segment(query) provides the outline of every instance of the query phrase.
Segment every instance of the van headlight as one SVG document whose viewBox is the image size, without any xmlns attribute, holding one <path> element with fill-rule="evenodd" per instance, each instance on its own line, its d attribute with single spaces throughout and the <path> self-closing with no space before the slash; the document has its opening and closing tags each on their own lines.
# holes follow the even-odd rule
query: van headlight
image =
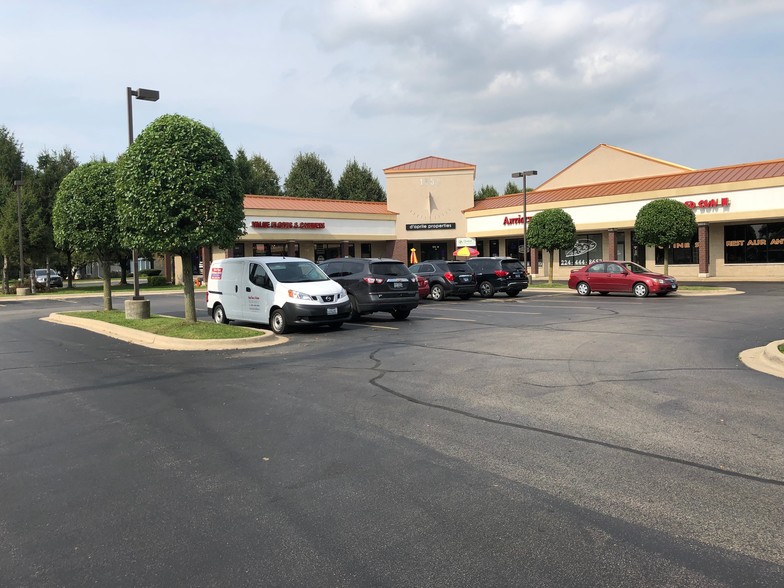
<svg viewBox="0 0 784 588">
<path fill-rule="evenodd" d="M 288 291 L 288 296 L 295 299 L 300 300 L 316 300 L 314 297 L 308 294 L 294 290 L 290 289 Z"/>
</svg>

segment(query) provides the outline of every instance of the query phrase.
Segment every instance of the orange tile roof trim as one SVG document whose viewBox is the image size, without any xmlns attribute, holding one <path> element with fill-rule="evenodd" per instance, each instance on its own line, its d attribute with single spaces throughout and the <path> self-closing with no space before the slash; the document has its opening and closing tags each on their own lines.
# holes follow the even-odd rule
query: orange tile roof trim
<svg viewBox="0 0 784 588">
<path fill-rule="evenodd" d="M 780 177 L 784 177 L 784 159 L 774 160 L 684 172 L 660 176 L 654 176 L 594 184 L 557 188 L 549 190 L 535 190 L 528 193 L 526 203 L 530 205 L 629 194 L 670 190 L 689 187 L 695 187 Z M 489 210 L 502 208 L 522 206 L 524 201 L 521 193 L 488 198 L 479 202 L 473 207 L 463 212 Z"/>
<path fill-rule="evenodd" d="M 244 208 L 250 210 L 277 211 L 339 213 L 376 214 L 383 215 L 394 215 L 399 214 L 389 210 L 386 202 L 372 202 L 349 200 L 343 200 L 281 196 L 244 195 Z"/>
<path fill-rule="evenodd" d="M 384 173 L 401 173 L 410 172 L 456 170 L 476 170 L 476 165 L 438 157 L 434 156 L 429 156 L 406 163 L 383 169 Z"/>
</svg>

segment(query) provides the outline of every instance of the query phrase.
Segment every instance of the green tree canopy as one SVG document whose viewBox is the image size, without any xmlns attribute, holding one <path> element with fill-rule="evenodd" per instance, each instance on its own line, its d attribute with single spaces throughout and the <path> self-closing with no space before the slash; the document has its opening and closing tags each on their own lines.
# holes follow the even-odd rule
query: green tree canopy
<svg viewBox="0 0 784 588">
<path fill-rule="evenodd" d="M 542 210 L 533 216 L 527 226 L 528 231 L 527 244 L 531 247 L 549 251 L 549 284 L 553 281 L 554 251 L 573 247 L 576 241 L 576 228 L 572 218 L 565 210 L 558 208 Z"/>
<path fill-rule="evenodd" d="M 18 180 L 22 178 L 23 163 L 23 149 L 14 136 L 5 126 L 0 126 L 0 182 L 13 187 L 13 180 Z"/>
<path fill-rule="evenodd" d="M 295 159 L 284 184 L 284 193 L 288 196 L 319 198 L 335 198 L 336 190 L 331 173 L 323 160 L 314 153 L 300 153 Z"/>
<path fill-rule="evenodd" d="M 379 181 L 374 175 L 369 167 L 365 165 L 361 165 L 354 159 L 348 162 L 340 179 L 337 186 L 337 198 L 343 200 L 352 200 L 382 202 L 386 201 L 386 195 Z"/>
<path fill-rule="evenodd" d="M 281 195 L 280 178 L 270 163 L 264 158 L 259 155 L 255 154 L 249 159 L 253 174 L 253 181 L 251 194 L 268 195 Z"/>
<path fill-rule="evenodd" d="M 117 176 L 118 198 L 118 214 L 121 230 L 121 240 L 125 246 L 141 250 L 176 253 L 182 257 L 186 320 L 196 321 L 191 262 L 191 256 L 201 247 L 215 245 L 228 249 L 244 231 L 243 191 L 232 156 L 217 132 L 196 121 L 182 115 L 164 115 L 154 121 L 142 131 L 118 162 Z"/>
<path fill-rule="evenodd" d="M 510 180 L 506 185 L 504 191 L 504 195 L 507 195 L 521 193 L 522 191 L 518 185 L 514 182 Z"/>
<path fill-rule="evenodd" d="M 475 191 L 474 198 L 475 201 L 480 201 L 490 197 L 495 197 L 499 195 L 498 191 L 494 186 L 490 185 L 482 185 L 479 190 Z"/>
<path fill-rule="evenodd" d="M 74 169 L 62 181 L 57 193 L 52 215 L 55 244 L 62 249 L 68 249 L 97 257 L 102 263 L 104 304 L 104 310 L 112 310 L 110 265 L 119 247 L 119 226 L 117 214 L 116 164 L 103 162 L 90 162 Z"/>
<path fill-rule="evenodd" d="M 664 272 L 668 272 L 668 264 L 669 248 L 672 244 L 691 240 L 697 234 L 697 226 L 694 211 L 682 203 L 671 199 L 660 199 L 652 201 L 640 208 L 637 214 L 634 227 L 636 240 L 644 245 L 664 247 Z"/>
</svg>

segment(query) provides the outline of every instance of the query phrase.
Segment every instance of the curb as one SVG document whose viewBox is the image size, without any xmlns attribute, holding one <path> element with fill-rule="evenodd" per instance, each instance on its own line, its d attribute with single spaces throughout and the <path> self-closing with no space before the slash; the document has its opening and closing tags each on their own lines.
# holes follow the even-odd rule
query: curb
<svg viewBox="0 0 784 588">
<path fill-rule="evenodd" d="M 749 368 L 779 377 L 784 378 L 784 353 L 780 352 L 778 346 L 784 344 L 784 339 L 772 342 L 765 346 L 749 349 L 741 352 L 739 355 L 740 360 Z"/>
<path fill-rule="evenodd" d="M 101 334 L 133 344 L 159 350 L 180 351 L 229 350 L 249 349 L 264 347 L 285 343 L 288 339 L 268 332 L 252 337 L 237 339 L 214 339 L 194 340 L 163 336 L 88 318 L 70 316 L 58 313 L 52 313 L 48 317 L 44 317 L 40 320 L 76 327 Z"/>
</svg>

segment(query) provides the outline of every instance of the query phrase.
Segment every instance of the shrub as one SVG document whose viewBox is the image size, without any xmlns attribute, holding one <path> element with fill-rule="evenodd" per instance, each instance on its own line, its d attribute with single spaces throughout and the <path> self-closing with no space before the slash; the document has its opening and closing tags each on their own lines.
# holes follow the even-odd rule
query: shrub
<svg viewBox="0 0 784 588">
<path fill-rule="evenodd" d="M 142 276 L 158 276 L 160 275 L 162 270 L 160 269 L 155 269 L 149 268 L 151 269 L 144 269 L 139 271 L 139 275 Z"/>
<path fill-rule="evenodd" d="M 164 286 L 168 284 L 167 280 L 165 276 L 155 275 L 150 275 L 147 279 L 147 287 L 153 287 Z"/>
</svg>

